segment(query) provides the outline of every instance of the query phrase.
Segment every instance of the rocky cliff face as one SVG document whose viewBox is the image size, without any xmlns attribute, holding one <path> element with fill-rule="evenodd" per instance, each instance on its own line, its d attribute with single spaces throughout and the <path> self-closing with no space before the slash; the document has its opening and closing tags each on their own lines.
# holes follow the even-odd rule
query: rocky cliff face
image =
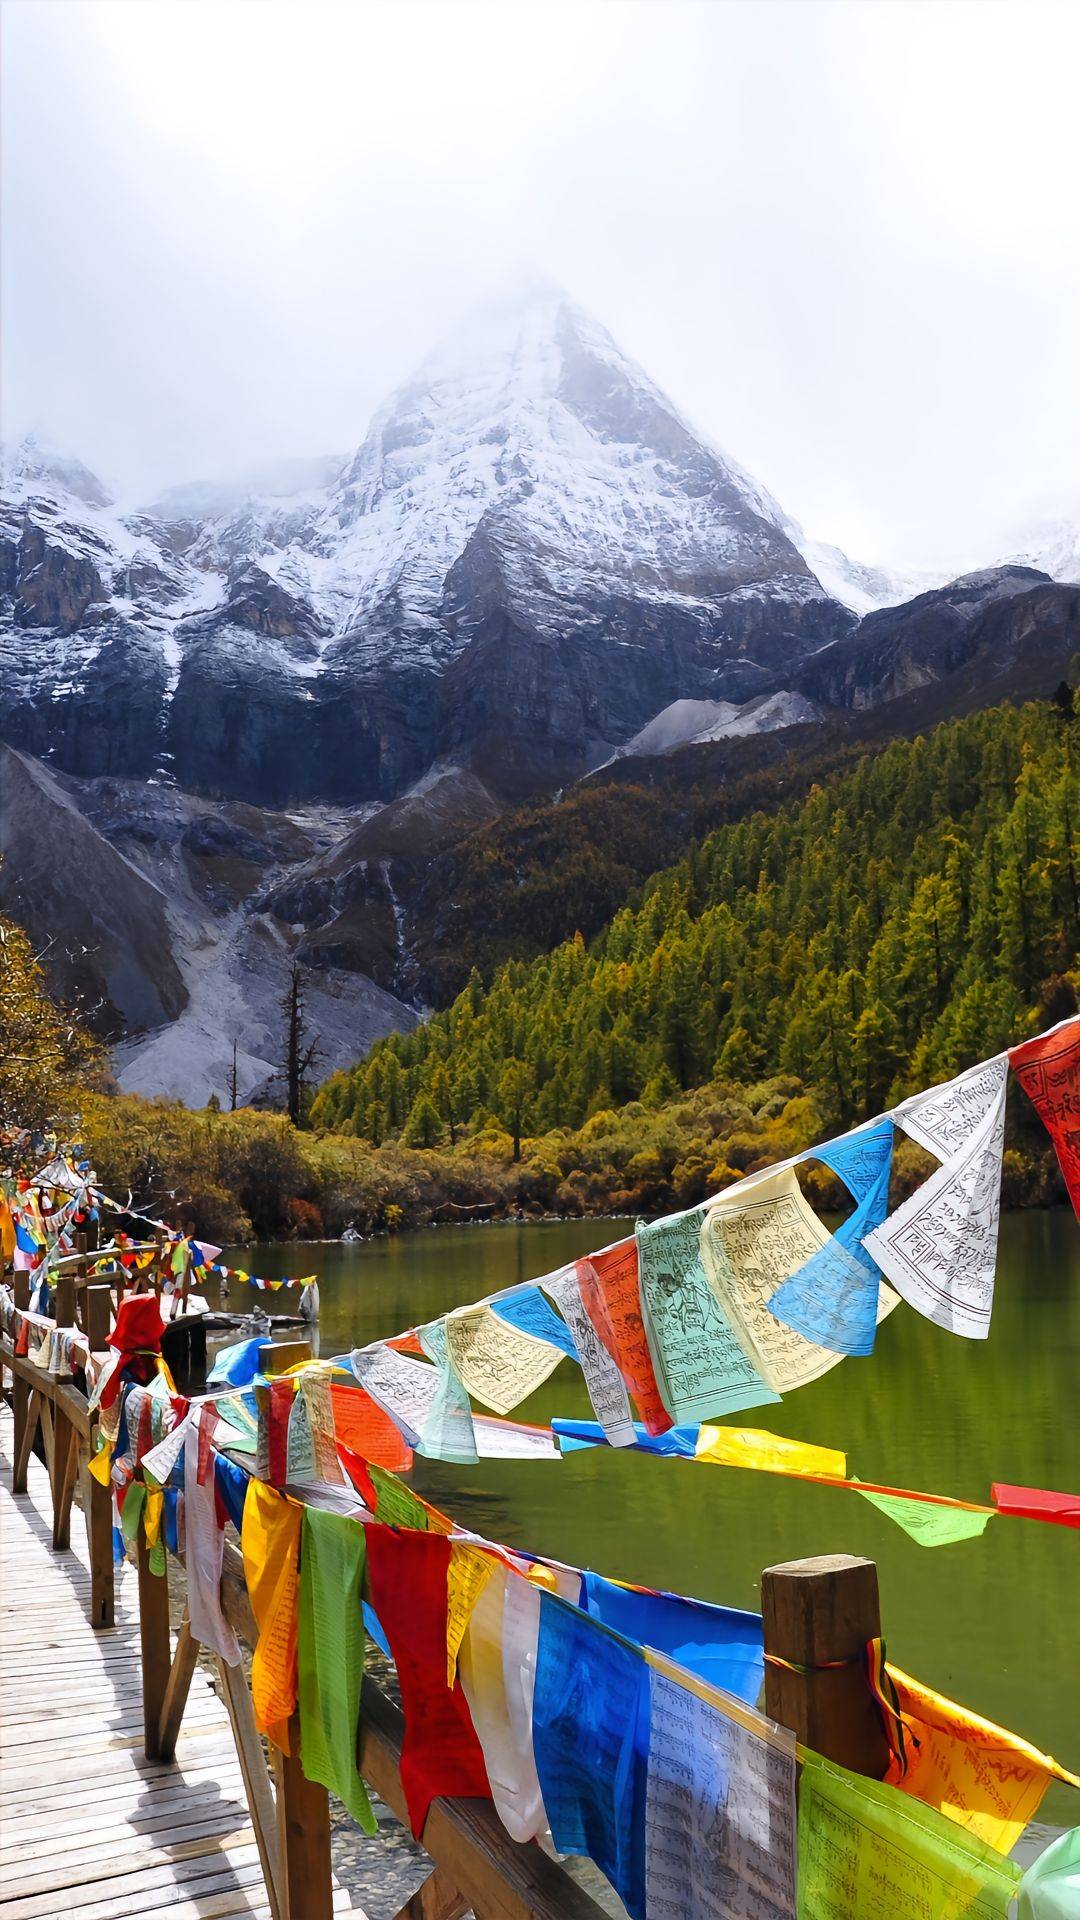
<svg viewBox="0 0 1080 1920">
<path fill-rule="evenodd" d="M 902 605 L 867 614 L 854 634 L 826 647 L 800 666 L 796 678 L 800 690 L 828 707 L 861 712 L 920 695 L 926 705 L 926 691 L 939 687 L 947 698 L 940 713 L 962 711 L 970 704 L 976 675 L 979 704 L 1003 698 L 1048 694 L 1080 644 L 1080 587 L 1052 582 L 1046 574 L 1028 567 L 1006 566 L 968 575 Z"/>
</svg>

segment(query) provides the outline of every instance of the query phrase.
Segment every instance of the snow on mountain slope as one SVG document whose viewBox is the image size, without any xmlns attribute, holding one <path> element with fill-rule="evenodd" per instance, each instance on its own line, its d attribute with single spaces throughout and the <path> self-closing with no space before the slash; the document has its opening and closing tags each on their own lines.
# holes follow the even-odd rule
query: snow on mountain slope
<svg viewBox="0 0 1080 1920">
<path fill-rule="evenodd" d="M 962 569 L 958 565 L 952 573 L 927 570 L 906 572 L 852 560 L 840 547 L 807 538 L 795 523 L 788 523 L 788 530 L 823 588 L 836 599 L 860 616 L 880 608 L 899 604 L 943 584 Z"/>
<path fill-rule="evenodd" d="M 178 680 L 182 651 L 177 637 L 185 620 L 221 601 L 225 581 L 187 564 L 161 526 L 142 516 L 122 518 L 102 484 L 77 461 L 54 456 L 29 439 L 0 455 L 0 586 L 8 617 L 0 619 L 0 711 L 8 738 L 74 771 L 91 770 L 95 751 L 91 740 L 112 690 L 119 689 L 126 723 L 110 727 L 116 752 L 132 751 L 132 772 L 151 772 L 155 762 L 162 719 Z"/>
<path fill-rule="evenodd" d="M 1040 521 L 1026 528 L 1018 537 L 1017 548 L 1000 564 L 1028 566 L 1049 574 L 1053 580 L 1068 583 L 1080 582 L 1080 513 L 1055 519 Z"/>
<path fill-rule="evenodd" d="M 822 709 L 800 693 L 785 690 L 738 705 L 728 702 L 677 700 L 664 708 L 605 764 L 629 757 L 664 755 L 684 746 L 701 744 L 813 722 L 822 717 Z"/>
<path fill-rule="evenodd" d="M 851 617 L 821 588 L 764 490 L 698 435 L 601 327 L 556 289 L 541 286 L 470 316 L 379 411 L 352 460 L 315 462 L 249 487 L 171 489 L 147 513 L 123 518 L 85 468 L 26 457 L 10 463 L 1 555 L 12 673 L 0 690 L 0 731 L 76 773 L 126 770 L 173 777 L 189 788 L 275 803 L 391 798 L 441 760 L 471 766 L 506 794 L 529 791 L 576 772 L 639 728 L 663 698 L 747 699 L 775 684 L 775 672 L 849 629 Z"/>
</svg>

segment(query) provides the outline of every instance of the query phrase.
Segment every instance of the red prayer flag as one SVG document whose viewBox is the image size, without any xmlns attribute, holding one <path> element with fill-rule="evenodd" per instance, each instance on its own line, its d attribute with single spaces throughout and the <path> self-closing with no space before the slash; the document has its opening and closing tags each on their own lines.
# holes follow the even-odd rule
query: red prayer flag
<svg viewBox="0 0 1080 1920">
<path fill-rule="evenodd" d="M 627 1389 L 637 1404 L 640 1416 L 649 1434 L 665 1433 L 674 1423 L 663 1403 L 652 1362 L 642 1316 L 638 1275 L 638 1254 L 635 1240 L 631 1238 L 608 1250 L 577 1261 L 576 1270 L 582 1301 L 601 1341 L 613 1359 Z"/>
<path fill-rule="evenodd" d="M 999 1511 L 1006 1514 L 1040 1520 L 1080 1529 L 1080 1495 L 1049 1490 L 994 1483 L 992 1487 L 992 1498 Z"/>
<path fill-rule="evenodd" d="M 447 1685 L 447 1579 L 451 1545 L 445 1537 L 419 1531 L 401 1530 L 373 1523 L 365 1525 L 371 1603 L 386 1634 L 397 1669 L 405 1724 L 400 1770 L 413 1835 L 420 1840 L 432 1799 L 440 1796 L 491 1797 L 485 1763 L 459 1679 L 451 1692 Z"/>
<path fill-rule="evenodd" d="M 339 1439 L 337 1445 L 338 1458 L 354 1488 L 373 1515 L 376 1510 L 378 1496 L 369 1471 L 367 1462 Z"/>
<path fill-rule="evenodd" d="M 271 1379 L 268 1386 L 267 1429 L 268 1461 L 268 1479 L 270 1484 L 278 1488 L 284 1487 L 288 1478 L 287 1457 L 287 1442 L 288 1426 L 296 1387 L 294 1379 L 285 1377 Z"/>
<path fill-rule="evenodd" d="M 1080 1017 L 1065 1021 L 1047 1033 L 1010 1050 L 1008 1061 L 1050 1135 L 1075 1213 L 1080 1221 Z"/>
</svg>

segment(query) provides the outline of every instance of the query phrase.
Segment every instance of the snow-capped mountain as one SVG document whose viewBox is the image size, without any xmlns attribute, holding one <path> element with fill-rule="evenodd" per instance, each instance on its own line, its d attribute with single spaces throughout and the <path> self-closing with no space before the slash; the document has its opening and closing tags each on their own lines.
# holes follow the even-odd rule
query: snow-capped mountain
<svg viewBox="0 0 1080 1920">
<path fill-rule="evenodd" d="M 1080 582 L 1080 510 L 1072 515 L 1037 522 L 1024 529 L 1018 538 L 1016 550 L 1010 554 L 1004 564 L 1027 566 L 1048 573 L 1054 580 L 1070 583 Z"/>
<path fill-rule="evenodd" d="M 878 609 L 899 605 L 923 593 L 941 586 L 963 569 L 958 567 L 952 571 L 929 570 L 904 572 L 883 566 L 855 561 L 836 545 L 806 538 L 798 528 L 791 528 L 792 536 L 820 583 L 833 597 L 860 617 Z"/>
<path fill-rule="evenodd" d="M 811 542 L 758 483 L 697 433 L 600 326 L 556 290 L 544 286 L 473 316 L 380 408 L 355 454 L 281 463 L 231 482 L 173 487 L 139 513 L 124 512 L 81 462 L 24 442 L 0 462 L 0 742 L 0 883 L 0 897 L 48 948 L 56 986 L 82 990 L 108 1037 L 126 1036 L 115 1062 L 122 1086 L 199 1100 L 222 1090 L 235 1045 L 244 1092 L 272 1098 L 279 1001 L 292 964 L 305 967 L 326 1070 L 380 1033 L 415 1022 L 421 991 L 408 929 L 429 861 L 512 802 L 618 761 L 610 777 L 639 777 L 631 763 L 694 745 L 724 779 L 729 768 L 785 752 L 781 731 L 826 721 L 834 736 L 891 703 L 899 731 L 996 699 L 1046 696 L 1080 645 L 1080 585 L 1076 519 L 1032 531 L 1016 563 L 942 580 L 860 565 L 837 548 Z"/>
<path fill-rule="evenodd" d="M 173 490 L 142 515 L 121 517 L 94 476 L 25 447 L 6 463 L 0 558 L 6 615 L 0 730 L 18 745 L 80 775 L 112 771 L 174 778 L 183 788 L 268 802 L 386 798 L 408 787 L 434 763 L 473 765 L 505 792 L 528 791 L 596 764 L 673 698 L 747 700 L 774 687 L 776 674 L 851 628 L 851 616 L 821 586 L 764 490 L 698 435 L 601 327 L 555 289 L 538 287 L 470 318 L 380 410 L 352 460 L 313 464 L 295 489 Z"/>
</svg>

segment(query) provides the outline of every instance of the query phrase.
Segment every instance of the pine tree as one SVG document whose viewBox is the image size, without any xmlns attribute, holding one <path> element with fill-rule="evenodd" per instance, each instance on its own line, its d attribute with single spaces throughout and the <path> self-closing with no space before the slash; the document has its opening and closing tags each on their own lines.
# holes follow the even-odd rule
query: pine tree
<svg viewBox="0 0 1080 1920">
<path fill-rule="evenodd" d="M 432 1098 L 426 1092 L 420 1092 L 416 1097 L 402 1132 L 402 1144 L 413 1148 L 430 1149 L 442 1144 L 444 1131 L 439 1112 Z"/>
</svg>

